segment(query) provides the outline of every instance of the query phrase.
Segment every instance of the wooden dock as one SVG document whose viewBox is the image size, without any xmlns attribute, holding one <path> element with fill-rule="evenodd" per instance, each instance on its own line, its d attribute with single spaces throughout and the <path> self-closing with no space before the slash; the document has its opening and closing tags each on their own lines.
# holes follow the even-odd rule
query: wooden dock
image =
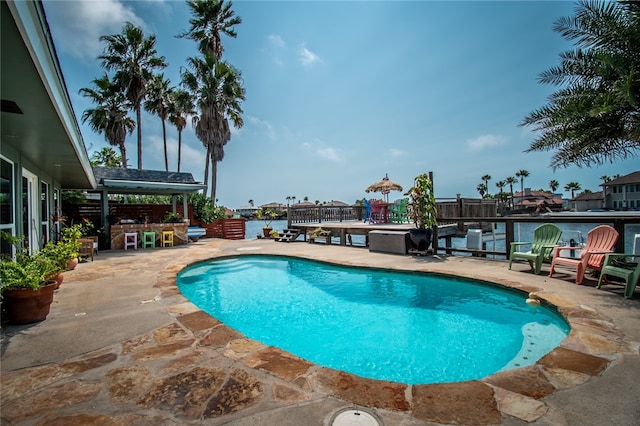
<svg viewBox="0 0 640 426">
<path fill-rule="evenodd" d="M 331 237 L 340 237 L 340 245 L 347 245 L 351 235 L 365 235 L 367 242 L 369 232 L 374 231 L 408 231 L 415 228 L 415 225 L 411 223 L 364 223 L 360 221 L 344 221 L 342 222 L 327 222 L 305 223 L 299 223 L 291 224 L 288 228 L 299 229 L 304 236 L 304 241 L 308 241 L 308 233 L 319 227 L 326 230 L 331 231 Z M 438 227 L 437 238 L 451 238 L 457 235 L 457 224 L 443 225 Z"/>
</svg>

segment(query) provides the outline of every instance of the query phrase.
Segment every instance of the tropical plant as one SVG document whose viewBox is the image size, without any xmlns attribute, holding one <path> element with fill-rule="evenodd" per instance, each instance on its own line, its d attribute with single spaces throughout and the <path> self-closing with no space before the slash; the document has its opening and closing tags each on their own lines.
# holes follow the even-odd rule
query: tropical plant
<svg viewBox="0 0 640 426">
<path fill-rule="evenodd" d="M 274 211 L 268 208 L 267 209 L 259 208 L 256 213 L 256 217 L 261 220 L 263 220 L 265 224 L 262 229 L 270 229 L 272 221 L 278 217 L 278 214 Z"/>
<path fill-rule="evenodd" d="M 156 39 L 155 35 L 145 37 L 142 29 L 127 21 L 120 34 L 100 36 L 100 41 L 107 42 L 104 52 L 98 57 L 102 62 L 102 66 L 111 71 L 115 71 L 114 81 L 121 87 L 136 113 L 137 140 L 138 169 L 142 169 L 142 149 L 141 108 L 147 92 L 147 84 L 152 78 L 154 70 L 165 68 L 166 64 L 164 56 L 157 56 L 157 52 L 155 47 Z"/>
<path fill-rule="evenodd" d="M 417 229 L 422 229 L 431 228 L 437 225 L 437 207 L 433 187 L 433 183 L 428 174 L 425 173 L 415 177 L 414 182 L 414 186 L 409 189 L 404 195 L 409 196 L 410 200 L 408 207 L 409 213 Z"/>
<path fill-rule="evenodd" d="M 175 89 L 172 93 L 172 102 L 170 103 L 170 107 L 169 121 L 175 126 L 178 131 L 178 142 L 177 165 L 177 172 L 180 172 L 181 168 L 182 132 L 186 126 L 188 116 L 195 116 L 196 112 L 192 95 L 187 91 L 180 89 Z"/>
<path fill-rule="evenodd" d="M 582 1 L 576 4 L 575 16 L 559 18 L 553 28 L 566 39 L 574 42 L 575 49 L 560 54 L 560 64 L 540 73 L 539 82 L 559 86 L 558 90 L 549 97 L 549 103 L 526 116 L 520 125 L 531 126 L 538 135 L 527 151 L 555 151 L 551 160 L 551 168 L 566 167 L 570 165 L 587 166 L 620 160 L 637 155 L 640 150 L 640 66 L 640 2 L 630 1 Z"/>
<path fill-rule="evenodd" d="M 108 147 L 104 147 L 99 151 L 94 152 L 90 160 L 91 165 L 94 166 L 119 167 L 123 167 L 123 163 L 122 156 L 117 154 L 112 148 Z"/>
<path fill-rule="evenodd" d="M 558 181 L 554 179 L 549 182 L 549 186 L 551 190 L 552 194 L 555 193 L 556 189 L 559 187 L 559 183 Z"/>
<path fill-rule="evenodd" d="M 8 256 L 3 256 L 0 260 L 0 295 L 6 290 L 15 289 L 30 289 L 37 290 L 46 280 L 51 275 L 60 271 L 54 259 L 45 252 L 41 251 L 30 253 L 28 248 L 23 244 L 23 238 L 14 236 L 5 231 L 0 231 L 0 237 L 15 248 L 15 258 Z"/>
<path fill-rule="evenodd" d="M 183 218 L 182 217 L 179 213 L 175 212 L 167 212 L 164 217 L 162 221 L 164 222 L 162 223 L 179 223 L 183 222 Z"/>
<path fill-rule="evenodd" d="M 127 134 L 131 134 L 135 127 L 134 121 L 127 115 L 130 105 L 124 93 L 116 82 L 112 81 L 106 74 L 101 78 L 93 80 L 94 88 L 82 88 L 79 92 L 84 96 L 89 98 L 97 106 L 85 110 L 82 116 L 83 123 L 88 121 L 91 129 L 99 133 L 103 133 L 106 141 L 112 146 L 116 146 L 120 149 L 121 157 L 119 166 L 127 168 L 127 155 L 125 142 Z M 109 161 L 109 166 L 117 165 L 117 160 L 112 158 L 107 159 L 105 158 L 103 162 Z"/>
<path fill-rule="evenodd" d="M 173 96 L 172 97 L 173 88 L 169 87 L 170 80 L 164 78 L 164 74 L 158 74 L 153 76 L 149 82 L 148 88 L 147 99 L 144 103 L 144 106 L 146 110 L 157 115 L 161 120 L 162 124 L 163 140 L 165 167 L 165 171 L 169 172 L 166 131 L 166 121 L 169 117 L 170 112 L 172 108 Z"/>
<path fill-rule="evenodd" d="M 189 201 L 193 206 L 193 210 L 194 218 L 206 224 L 213 223 L 216 219 L 220 219 L 224 218 L 224 206 L 221 213 L 220 209 L 215 207 L 211 199 L 204 194 L 200 193 L 196 193 L 189 196 Z"/>
<path fill-rule="evenodd" d="M 566 184 L 564 188 L 565 191 L 570 191 L 571 193 L 571 197 L 573 200 L 575 191 L 577 191 L 581 189 L 581 185 L 577 182 L 570 182 Z"/>
<path fill-rule="evenodd" d="M 195 132 L 198 138 L 203 144 L 207 151 L 205 159 L 205 182 L 207 182 L 209 169 L 211 164 L 211 199 L 214 200 L 216 192 L 217 163 L 224 158 L 224 147 L 231 137 L 229 119 L 235 127 L 240 129 L 243 125 L 241 102 L 245 99 L 245 90 L 242 86 L 240 72 L 225 61 L 217 61 L 213 55 L 205 54 L 203 58 L 188 58 L 190 70 L 185 71 L 182 76 L 183 83 L 194 95 L 199 114 L 196 118 Z"/>
</svg>

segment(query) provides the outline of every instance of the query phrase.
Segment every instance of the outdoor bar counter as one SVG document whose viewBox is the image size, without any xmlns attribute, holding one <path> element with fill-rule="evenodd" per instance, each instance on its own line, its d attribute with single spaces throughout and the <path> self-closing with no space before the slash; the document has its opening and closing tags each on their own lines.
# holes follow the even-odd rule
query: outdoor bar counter
<svg viewBox="0 0 640 426">
<path fill-rule="evenodd" d="M 110 225 L 110 232 L 111 240 L 110 245 L 111 249 L 124 249 L 124 233 L 138 233 L 137 242 L 138 240 L 138 247 L 141 247 L 142 241 L 143 232 L 155 232 L 156 247 L 161 247 L 162 231 L 174 231 L 173 246 L 187 244 L 188 240 L 187 232 L 188 228 L 188 223 L 149 223 L 145 224 L 141 223 L 139 224 L 128 224 Z"/>
</svg>

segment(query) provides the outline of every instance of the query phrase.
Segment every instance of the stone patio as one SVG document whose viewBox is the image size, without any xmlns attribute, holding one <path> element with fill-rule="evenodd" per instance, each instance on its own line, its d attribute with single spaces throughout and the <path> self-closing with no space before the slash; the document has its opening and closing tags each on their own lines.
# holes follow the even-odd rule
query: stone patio
<svg viewBox="0 0 640 426">
<path fill-rule="evenodd" d="M 149 250 L 100 252 L 93 262 L 84 263 L 66 274 L 47 321 L 29 326 L 2 326 L 1 416 L 4 425 L 110 425 L 139 424 L 324 425 L 335 410 L 353 406 L 374 413 L 386 425 L 456 424 L 465 425 L 579 424 L 598 425 L 603 415 L 616 416 L 616 425 L 632 425 L 640 416 L 640 405 L 630 397 L 640 391 L 640 354 L 640 300 L 624 300 L 618 287 L 597 291 L 593 280 L 577 287 L 568 275 L 566 280 L 533 275 L 526 264 L 519 264 L 510 272 L 505 261 L 464 257 L 442 256 L 418 258 L 370 252 L 361 248 L 273 242 L 269 240 L 229 241 L 206 239 L 186 246 Z M 345 264 L 448 273 L 492 281 L 538 295 L 557 306 L 572 326 L 571 334 L 555 349 L 532 366 L 495 374 L 480 380 L 457 383 L 410 385 L 373 380 L 315 365 L 294 355 L 247 338 L 196 308 L 179 293 L 174 280 L 178 270 L 198 260 L 243 253 L 292 255 Z M 607 413 L 611 402 L 616 401 L 616 412 Z M 586 388 L 594 401 L 583 401 Z M 606 380 L 610 371 L 615 371 L 615 381 Z"/>
</svg>

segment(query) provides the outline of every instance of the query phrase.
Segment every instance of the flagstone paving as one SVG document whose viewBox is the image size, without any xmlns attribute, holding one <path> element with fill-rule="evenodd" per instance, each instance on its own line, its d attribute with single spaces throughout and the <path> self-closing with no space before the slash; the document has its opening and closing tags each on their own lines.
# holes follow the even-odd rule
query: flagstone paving
<svg viewBox="0 0 640 426">
<path fill-rule="evenodd" d="M 464 425 L 529 424 L 575 424 L 570 408 L 560 407 L 553 399 L 555 393 L 569 393 L 588 385 L 596 377 L 606 380 L 608 368 L 627 368 L 637 379 L 640 366 L 638 351 L 640 336 L 639 300 L 624 300 L 621 295 L 530 274 L 525 267 L 508 271 L 505 262 L 457 257 L 416 258 L 370 253 L 363 248 L 325 247 L 298 242 L 201 240 L 188 246 L 131 253 L 101 251 L 94 262 L 80 264 L 76 270 L 69 272 L 55 297 L 61 301 L 52 307 L 52 318 L 33 326 L 38 332 L 67 333 L 73 343 L 74 328 L 57 327 L 73 297 L 94 298 L 93 304 L 100 305 L 99 285 L 119 286 L 121 282 L 154 286 L 156 297 L 138 302 L 138 310 L 124 320 L 117 320 L 118 312 L 100 311 L 105 323 L 111 321 L 114 328 L 131 328 L 131 336 L 101 347 L 99 335 L 92 351 L 75 350 L 78 355 L 58 360 L 54 349 L 49 359 L 21 355 L 21 345 L 36 344 L 43 334 L 30 334 L 32 329 L 3 325 L 3 362 L 0 393 L 2 425 L 171 425 L 198 424 L 323 425 L 337 409 L 351 406 L 370 411 L 388 425 L 455 424 Z M 216 256 L 240 254 L 244 252 L 298 255 L 350 264 L 451 273 L 485 279 L 536 293 L 543 299 L 556 305 L 572 326 L 572 333 L 554 350 L 531 366 L 495 374 L 483 379 L 457 383 L 410 385 L 367 379 L 314 364 L 279 349 L 253 341 L 196 308 L 179 294 L 175 281 L 176 273 L 189 263 Z M 164 312 L 145 315 L 148 303 Z M 151 328 L 141 334 L 135 331 L 146 320 Z M 629 405 L 629 419 L 635 418 L 633 405 Z M 637 395 L 640 386 L 635 379 L 636 388 L 627 390 Z M 126 300 L 126 293 L 114 293 Z"/>
</svg>

